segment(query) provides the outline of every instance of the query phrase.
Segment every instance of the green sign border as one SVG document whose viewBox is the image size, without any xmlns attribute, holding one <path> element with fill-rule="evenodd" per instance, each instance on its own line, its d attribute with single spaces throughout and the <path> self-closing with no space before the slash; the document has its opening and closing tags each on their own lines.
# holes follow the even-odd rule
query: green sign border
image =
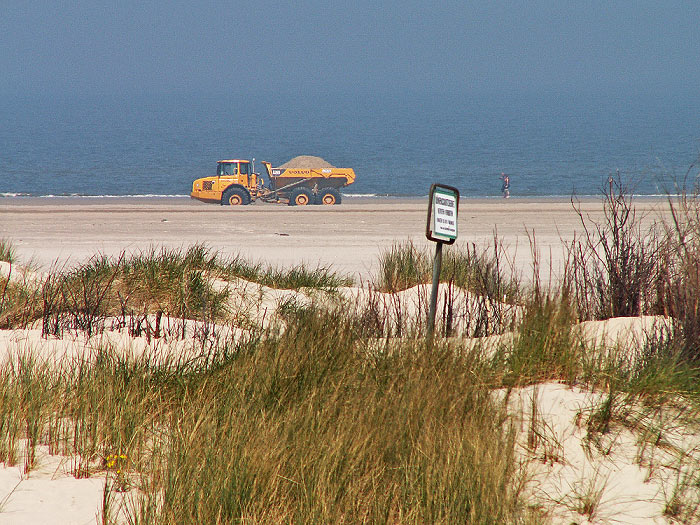
<svg viewBox="0 0 700 525">
<path fill-rule="evenodd" d="M 436 193 L 450 196 L 455 198 L 456 204 L 455 225 L 458 233 L 458 218 L 460 194 L 457 188 L 450 186 L 436 183 L 430 186 L 428 213 L 426 228 L 426 235 L 427 239 L 434 242 L 438 242 L 449 245 L 454 243 L 458 235 L 453 236 L 455 237 L 434 233 L 435 229 L 433 212 L 434 202 L 434 197 Z"/>
</svg>

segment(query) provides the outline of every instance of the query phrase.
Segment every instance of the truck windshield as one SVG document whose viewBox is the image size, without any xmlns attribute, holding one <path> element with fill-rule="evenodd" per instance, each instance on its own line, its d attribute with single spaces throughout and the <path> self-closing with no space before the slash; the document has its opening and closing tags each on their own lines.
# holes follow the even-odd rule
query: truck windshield
<svg viewBox="0 0 700 525">
<path fill-rule="evenodd" d="M 233 175 L 234 173 L 234 167 L 235 165 L 231 163 L 219 163 L 218 166 L 217 171 L 217 175 L 221 176 L 222 175 Z"/>
<path fill-rule="evenodd" d="M 240 173 L 243 174 L 248 175 L 249 173 L 249 164 L 247 163 L 240 163 Z"/>
</svg>

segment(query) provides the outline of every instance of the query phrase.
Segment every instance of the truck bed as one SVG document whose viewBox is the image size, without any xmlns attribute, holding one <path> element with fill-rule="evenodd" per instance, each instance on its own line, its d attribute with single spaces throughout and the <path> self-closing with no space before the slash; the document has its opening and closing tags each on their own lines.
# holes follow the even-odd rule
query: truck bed
<svg viewBox="0 0 700 525">
<path fill-rule="evenodd" d="M 338 188 L 352 184 L 355 179 L 355 174 L 353 169 L 349 168 L 319 168 L 315 169 L 277 168 L 269 169 L 270 186 L 272 190 L 277 190 L 286 186 L 297 183 L 301 186 L 313 187 L 315 185 L 321 188 L 329 187 Z"/>
</svg>

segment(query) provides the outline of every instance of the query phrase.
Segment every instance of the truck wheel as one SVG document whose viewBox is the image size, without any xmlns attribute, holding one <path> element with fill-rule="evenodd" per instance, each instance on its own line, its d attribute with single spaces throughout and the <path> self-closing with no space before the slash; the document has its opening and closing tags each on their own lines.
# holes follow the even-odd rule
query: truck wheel
<svg viewBox="0 0 700 525">
<path fill-rule="evenodd" d="M 244 189 L 236 187 L 232 187 L 225 190 L 222 196 L 222 205 L 246 205 L 250 203 L 250 197 Z"/>
<path fill-rule="evenodd" d="M 308 205 L 314 202 L 314 198 L 313 193 L 307 188 L 298 188 L 291 191 L 288 206 L 301 206 Z"/>
<path fill-rule="evenodd" d="M 325 205 L 336 205 L 341 204 L 342 197 L 340 193 L 337 189 L 333 188 L 324 188 L 319 192 L 318 197 L 318 203 Z"/>
</svg>

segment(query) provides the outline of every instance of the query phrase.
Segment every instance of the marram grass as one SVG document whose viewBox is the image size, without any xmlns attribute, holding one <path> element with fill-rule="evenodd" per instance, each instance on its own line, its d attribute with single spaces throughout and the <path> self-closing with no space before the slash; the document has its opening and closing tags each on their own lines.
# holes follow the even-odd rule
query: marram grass
<svg viewBox="0 0 700 525">
<path fill-rule="evenodd" d="M 11 241 L 0 237 L 0 261 L 5 262 L 12 263 L 16 262 L 16 252 L 14 246 Z"/>
<path fill-rule="evenodd" d="M 479 250 L 474 246 L 458 244 L 443 247 L 443 258 L 440 276 L 441 282 L 450 282 L 456 286 L 486 297 L 492 300 L 512 303 L 518 300 L 520 293 L 520 286 L 513 272 L 508 273 L 508 266 L 504 257 L 503 248 L 496 239 L 492 250 Z M 409 242 L 395 244 L 380 254 L 380 264 L 379 277 L 376 283 L 377 288 L 384 291 L 394 292 L 432 281 L 433 247 L 426 249 L 420 248 Z"/>
<path fill-rule="evenodd" d="M 76 458 L 71 467 L 76 478 L 104 472 L 112 481 L 108 486 L 141 489 L 126 509 L 133 523 L 316 523 L 320 522 L 375 523 L 510 523 L 533 516 L 523 504 L 521 490 L 526 477 L 515 458 L 514 432 L 482 381 L 476 379 L 473 359 L 457 357 L 446 345 L 409 341 L 389 354 L 368 359 L 366 342 L 358 338 L 353 319 L 338 311 L 310 310 L 296 318 L 283 334 L 229 345 L 208 359 L 205 367 L 194 367 L 181 361 L 157 362 L 148 357 L 117 357 L 106 347 L 94 357 L 49 366 L 26 354 L 0 369 L 0 437 L 6 460 L 19 457 L 18 442 L 29 428 L 29 448 L 46 443 L 53 452 Z"/>
<path fill-rule="evenodd" d="M 680 245 L 667 242 L 667 280 L 652 283 L 658 292 L 653 308 L 667 308 L 680 322 L 667 332 L 651 333 L 640 350 L 641 359 L 624 361 L 617 356 L 601 357 L 571 329 L 588 311 L 581 297 L 600 297 L 599 282 L 570 273 L 563 285 L 554 283 L 548 291 L 529 290 L 505 272 L 498 252 L 488 255 L 471 248 L 446 251 L 446 279 L 490 300 L 517 301 L 524 309 L 513 330 L 494 354 L 461 338 L 421 338 L 423 320 L 405 316 L 401 338 L 367 326 L 371 319 L 381 324 L 381 311 L 366 312 L 367 305 L 289 305 L 281 311 L 285 330 L 262 331 L 201 346 L 201 355 L 194 359 L 125 356 L 106 345 L 92 356 L 49 364 L 28 353 L 9 360 L 0 369 L 0 460 L 29 472 L 36 468 L 36 447 L 47 444 L 51 453 L 69 456 L 74 476 L 106 475 L 103 521 L 122 511 L 131 524 L 218 523 L 547 523 L 545 511 L 528 506 L 528 473 L 518 460 L 514 428 L 492 390 L 554 380 L 605 389 L 608 400 L 586 419 L 591 441 L 615 424 L 657 428 L 623 409 L 640 399 L 652 415 L 660 402 L 684 400 L 694 418 L 698 405 L 697 342 L 692 340 L 698 323 L 693 295 L 694 237 L 685 234 Z M 151 250 L 132 257 L 97 257 L 82 266 L 56 273 L 36 290 L 0 281 L 0 318 L 4 326 L 18 327 L 38 319 L 68 319 L 76 330 L 85 330 L 111 315 L 129 316 L 166 310 L 190 319 L 235 323 L 225 310 L 226 296 L 211 285 L 212 279 L 242 278 L 270 286 L 334 290 L 350 281 L 327 270 L 259 268 L 238 258 L 226 259 L 200 245 L 185 250 Z M 397 291 L 430 280 L 429 254 L 401 244 L 381 257 L 379 288 Z M 685 479 L 668 498 L 667 516 L 694 520 L 687 484 Z M 116 508 L 112 492 L 134 489 L 122 508 Z M 691 219 L 677 229 L 695 231 Z M 595 274 L 605 280 L 611 265 Z M 597 258 L 580 261 L 589 270 Z M 651 297 L 649 290 L 640 289 L 640 297 Z"/>
</svg>

